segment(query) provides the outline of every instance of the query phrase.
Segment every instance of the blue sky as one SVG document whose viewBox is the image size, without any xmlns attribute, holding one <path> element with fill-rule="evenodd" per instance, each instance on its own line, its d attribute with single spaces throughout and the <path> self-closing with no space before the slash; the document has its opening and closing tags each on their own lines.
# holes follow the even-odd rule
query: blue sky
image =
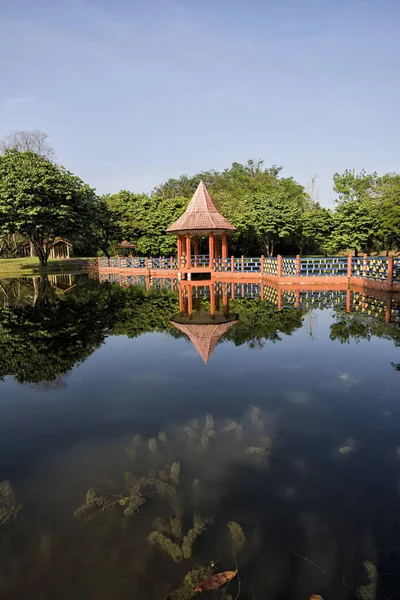
<svg viewBox="0 0 400 600">
<path fill-rule="evenodd" d="M 211 168 L 221 169 L 236 161 L 262 157 L 267 165 L 284 165 L 284 173 L 307 185 L 312 175 L 317 175 L 321 202 L 327 205 L 332 198 L 332 174 L 347 167 L 385 172 L 399 170 L 400 156 L 400 0 L 246 0 L 150 0 L 144 1 L 127 0 L 0 0 L 0 137 L 13 129 L 40 129 L 48 133 L 59 161 L 102 193 L 120 190 L 146 191 L 167 178 Z"/>
</svg>

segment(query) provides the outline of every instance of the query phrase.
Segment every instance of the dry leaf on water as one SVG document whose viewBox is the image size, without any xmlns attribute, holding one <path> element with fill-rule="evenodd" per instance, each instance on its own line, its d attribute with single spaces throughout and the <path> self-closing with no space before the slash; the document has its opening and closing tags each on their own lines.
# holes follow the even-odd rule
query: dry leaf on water
<svg viewBox="0 0 400 600">
<path fill-rule="evenodd" d="M 207 579 L 203 581 L 195 588 L 194 592 L 200 592 L 205 591 L 214 590 L 219 588 L 233 579 L 236 575 L 238 571 L 226 571 L 221 573 L 216 574 Z"/>
</svg>

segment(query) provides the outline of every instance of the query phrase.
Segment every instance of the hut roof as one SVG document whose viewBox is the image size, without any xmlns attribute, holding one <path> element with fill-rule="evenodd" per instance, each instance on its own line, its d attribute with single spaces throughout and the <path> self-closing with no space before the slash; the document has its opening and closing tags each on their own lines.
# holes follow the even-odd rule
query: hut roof
<svg viewBox="0 0 400 600">
<path fill-rule="evenodd" d="M 186 210 L 178 220 L 167 228 L 167 233 L 181 234 L 195 232 L 200 235 L 212 232 L 216 232 L 235 231 L 236 229 L 229 221 L 218 212 L 203 181 L 201 181 Z"/>
<path fill-rule="evenodd" d="M 117 248 L 134 248 L 137 246 L 134 244 L 132 244 L 127 241 L 128 240 L 123 240 L 121 243 L 115 246 Z"/>
<path fill-rule="evenodd" d="M 228 322 L 216 324 L 184 324 L 174 321 L 170 321 L 174 326 L 182 332 L 186 334 L 195 347 L 205 364 L 207 364 L 221 336 L 233 326 L 236 322 L 236 319 Z"/>
</svg>

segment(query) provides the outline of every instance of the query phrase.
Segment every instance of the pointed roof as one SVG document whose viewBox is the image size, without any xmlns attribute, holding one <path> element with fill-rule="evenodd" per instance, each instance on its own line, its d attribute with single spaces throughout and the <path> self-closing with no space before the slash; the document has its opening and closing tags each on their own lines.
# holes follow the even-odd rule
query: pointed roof
<svg viewBox="0 0 400 600">
<path fill-rule="evenodd" d="M 206 365 L 207 364 L 221 336 L 233 326 L 236 322 L 236 319 L 225 323 L 205 324 L 184 324 L 174 321 L 170 321 L 174 326 L 189 337 L 189 338 Z"/>
<path fill-rule="evenodd" d="M 207 189 L 203 181 L 201 181 L 186 210 L 180 218 L 166 229 L 168 233 L 180 234 L 194 232 L 200 234 L 204 234 L 210 232 L 214 232 L 235 231 L 236 229 L 227 219 L 220 214 L 215 206 Z"/>
</svg>

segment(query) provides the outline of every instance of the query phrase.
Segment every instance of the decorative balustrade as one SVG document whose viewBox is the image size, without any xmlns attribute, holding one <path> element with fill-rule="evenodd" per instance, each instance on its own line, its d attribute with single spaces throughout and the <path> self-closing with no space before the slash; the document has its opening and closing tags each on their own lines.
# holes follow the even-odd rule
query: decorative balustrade
<svg viewBox="0 0 400 600">
<path fill-rule="evenodd" d="M 304 277 L 337 277 L 363 279 L 387 284 L 400 283 L 400 257 L 370 257 L 366 255 L 358 257 L 327 257 L 321 258 L 281 257 L 244 257 L 214 258 L 210 267 L 210 260 L 208 255 L 192 255 L 190 259 L 190 269 L 212 271 L 219 273 L 231 273 L 252 275 L 258 274 L 288 281 Z M 179 264 L 177 257 L 118 257 L 91 259 L 88 264 L 90 269 L 110 270 L 139 269 L 143 271 L 184 271 L 189 269 L 188 261 L 182 256 Z"/>
</svg>

